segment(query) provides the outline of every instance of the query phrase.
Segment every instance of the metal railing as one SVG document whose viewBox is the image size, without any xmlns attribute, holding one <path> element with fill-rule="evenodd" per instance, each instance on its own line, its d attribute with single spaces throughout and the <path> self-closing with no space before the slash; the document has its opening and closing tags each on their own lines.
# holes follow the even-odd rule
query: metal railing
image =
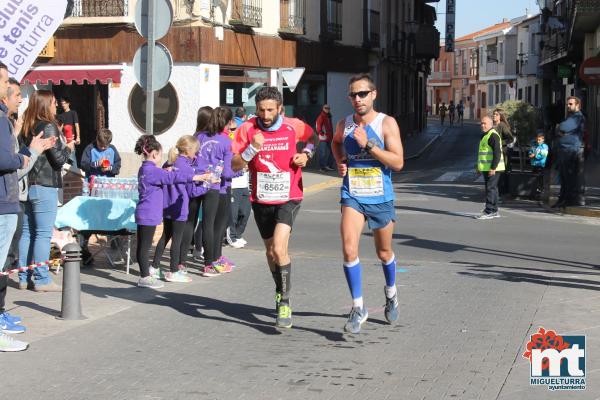
<svg viewBox="0 0 600 400">
<path fill-rule="evenodd" d="M 550 62 L 561 57 L 566 54 L 567 50 L 567 34 L 563 33 L 555 32 L 545 38 L 544 42 L 544 46 L 542 50 L 541 49 L 540 60 L 541 64 L 545 63 Z"/>
<path fill-rule="evenodd" d="M 252 27 L 258 27 L 262 26 L 262 0 L 233 0 L 233 5 L 230 24 L 235 25 L 242 25 Z"/>
<path fill-rule="evenodd" d="M 497 74 L 498 72 L 498 63 L 496 62 L 487 62 L 486 67 L 486 74 L 488 75 L 493 74 Z"/>
<path fill-rule="evenodd" d="M 301 35 L 305 33 L 305 0 L 281 0 L 280 5 L 280 31 L 283 32 Z"/>
<path fill-rule="evenodd" d="M 449 80 L 451 79 L 451 75 L 449 71 L 435 71 L 431 73 L 430 78 L 430 79 L 441 80 Z"/>
<path fill-rule="evenodd" d="M 129 4 L 129 0 L 75 0 L 73 10 L 71 16 L 74 17 L 123 17 L 128 16 Z"/>
</svg>

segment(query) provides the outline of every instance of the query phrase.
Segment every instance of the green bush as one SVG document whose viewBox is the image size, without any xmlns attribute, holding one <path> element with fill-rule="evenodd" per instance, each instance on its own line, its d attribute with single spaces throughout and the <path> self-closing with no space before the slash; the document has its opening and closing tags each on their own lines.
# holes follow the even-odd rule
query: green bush
<svg viewBox="0 0 600 400">
<path fill-rule="evenodd" d="M 541 114 L 538 109 L 526 102 L 514 100 L 508 100 L 495 106 L 502 109 L 503 109 L 510 123 L 513 134 L 517 137 L 518 143 L 521 146 L 527 146 L 530 142 L 535 137 L 537 129 L 541 127 Z"/>
</svg>

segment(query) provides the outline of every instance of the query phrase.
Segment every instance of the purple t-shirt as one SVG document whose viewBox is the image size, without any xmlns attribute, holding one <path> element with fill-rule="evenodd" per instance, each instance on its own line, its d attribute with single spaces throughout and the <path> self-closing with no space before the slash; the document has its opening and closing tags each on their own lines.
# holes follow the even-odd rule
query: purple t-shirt
<svg viewBox="0 0 600 400">
<path fill-rule="evenodd" d="M 167 185 L 178 183 L 192 182 L 194 172 L 167 171 L 158 167 L 151 161 L 144 161 L 138 172 L 138 183 L 139 199 L 135 213 L 135 220 L 138 225 L 157 226 L 163 221 L 163 211 L 164 199 L 163 188 Z"/>
<path fill-rule="evenodd" d="M 231 148 L 231 139 L 225 134 L 217 134 L 210 136 L 205 132 L 197 132 L 195 135 L 200 143 L 200 148 L 193 166 L 197 173 L 203 173 L 207 172 L 209 165 L 217 166 L 220 160 L 224 162 L 224 168 L 221 177 L 221 182 L 212 184 L 211 183 L 210 190 L 218 190 L 222 193 L 226 193 L 227 188 L 227 184 L 231 185 L 231 178 L 235 175 L 231 167 L 231 162 L 233 155 Z"/>
<path fill-rule="evenodd" d="M 189 201 L 191 197 L 197 197 L 204 194 L 207 190 L 202 184 L 202 182 L 188 182 L 186 183 L 178 183 L 171 185 L 165 185 L 163 188 L 164 202 L 165 206 L 164 213 L 164 218 L 177 221 L 186 221 L 189 214 Z M 196 175 L 192 165 L 193 160 L 181 155 L 180 154 L 172 166 L 173 170 L 181 174 L 189 174 Z"/>
</svg>

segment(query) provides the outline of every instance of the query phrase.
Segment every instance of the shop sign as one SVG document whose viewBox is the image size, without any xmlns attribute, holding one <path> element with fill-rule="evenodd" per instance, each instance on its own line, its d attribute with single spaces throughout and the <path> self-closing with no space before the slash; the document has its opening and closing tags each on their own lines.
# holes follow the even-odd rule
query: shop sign
<svg viewBox="0 0 600 400">
<path fill-rule="evenodd" d="M 570 78 L 572 74 L 571 67 L 567 65 L 558 65 L 557 68 L 557 77 L 560 78 Z"/>
</svg>

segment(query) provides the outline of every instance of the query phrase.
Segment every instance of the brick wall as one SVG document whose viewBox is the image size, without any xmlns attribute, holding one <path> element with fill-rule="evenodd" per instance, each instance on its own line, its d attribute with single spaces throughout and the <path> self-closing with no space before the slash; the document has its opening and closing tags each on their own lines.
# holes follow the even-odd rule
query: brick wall
<svg viewBox="0 0 600 400">
<path fill-rule="evenodd" d="M 63 196 L 62 203 L 65 204 L 73 198 L 81 195 L 84 181 L 85 175 L 83 171 L 68 164 L 65 164 L 63 168 Z"/>
</svg>

